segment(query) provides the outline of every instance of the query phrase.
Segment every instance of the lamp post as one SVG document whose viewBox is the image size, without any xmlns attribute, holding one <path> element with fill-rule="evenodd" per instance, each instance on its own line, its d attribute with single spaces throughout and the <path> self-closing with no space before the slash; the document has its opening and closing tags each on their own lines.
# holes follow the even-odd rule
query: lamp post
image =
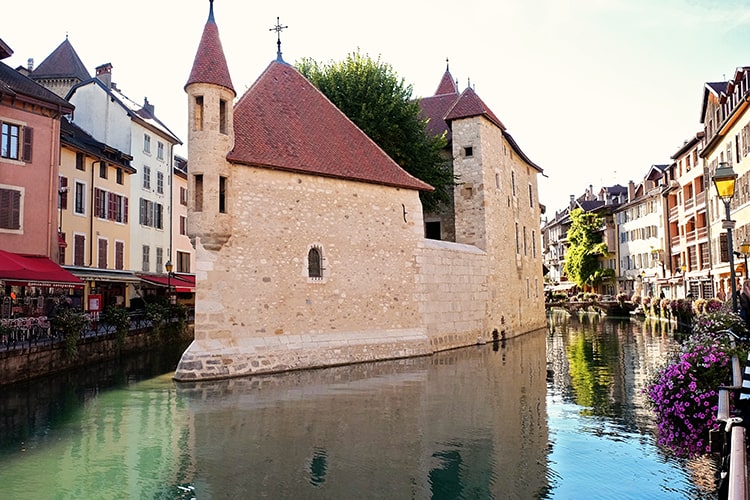
<svg viewBox="0 0 750 500">
<path fill-rule="evenodd" d="M 731 218 L 730 204 L 735 192 L 735 184 L 737 175 L 729 164 L 725 162 L 720 162 L 714 173 L 713 180 L 718 195 L 725 204 L 726 218 L 721 225 L 727 232 L 727 245 L 729 257 L 730 274 L 732 301 L 733 312 L 737 310 L 736 279 L 734 265 L 734 254 L 732 233 L 735 223 Z"/>
<path fill-rule="evenodd" d="M 167 272 L 168 278 L 168 290 L 169 302 L 171 306 L 173 303 L 173 295 L 171 289 L 171 279 L 173 267 L 173 265 L 170 258 L 165 264 L 165 268 Z"/>
</svg>

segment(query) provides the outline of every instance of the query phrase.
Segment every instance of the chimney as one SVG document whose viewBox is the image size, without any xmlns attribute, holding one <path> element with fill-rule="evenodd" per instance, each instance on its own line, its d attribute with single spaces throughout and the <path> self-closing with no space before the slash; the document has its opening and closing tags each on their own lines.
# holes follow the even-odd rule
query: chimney
<svg viewBox="0 0 750 500">
<path fill-rule="evenodd" d="M 635 197 L 635 185 L 634 183 L 631 179 L 628 183 L 628 201 L 632 201 Z"/>
<path fill-rule="evenodd" d="M 32 58 L 28 58 L 27 63 L 27 69 L 29 72 L 30 73 L 33 71 L 34 67 L 34 59 Z"/>
<path fill-rule="evenodd" d="M 154 116 L 154 107 L 153 105 L 149 103 L 147 98 L 144 98 L 144 100 L 143 109 L 152 116 Z"/>
<path fill-rule="evenodd" d="M 96 68 L 96 78 L 100 80 L 107 88 L 112 88 L 112 82 L 111 78 L 112 74 L 112 67 L 111 63 L 106 63 L 101 65 Z"/>
<path fill-rule="evenodd" d="M 569 205 L 571 209 L 574 207 L 575 203 L 575 197 L 572 193 L 569 197 L 570 201 Z"/>
</svg>

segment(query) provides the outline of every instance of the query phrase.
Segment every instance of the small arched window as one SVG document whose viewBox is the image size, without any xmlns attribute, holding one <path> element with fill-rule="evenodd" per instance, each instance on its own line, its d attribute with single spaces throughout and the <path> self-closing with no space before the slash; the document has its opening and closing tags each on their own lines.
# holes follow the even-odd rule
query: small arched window
<svg viewBox="0 0 750 500">
<path fill-rule="evenodd" d="M 313 247 L 309 249 L 308 256 L 308 276 L 311 278 L 322 278 L 321 252 L 318 248 Z"/>
</svg>

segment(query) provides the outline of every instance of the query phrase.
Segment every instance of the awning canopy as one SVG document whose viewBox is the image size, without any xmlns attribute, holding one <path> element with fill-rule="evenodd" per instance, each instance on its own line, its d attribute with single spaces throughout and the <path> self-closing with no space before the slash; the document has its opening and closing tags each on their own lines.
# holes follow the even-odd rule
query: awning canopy
<svg viewBox="0 0 750 500">
<path fill-rule="evenodd" d="M 0 280 L 7 285 L 65 288 L 83 287 L 84 282 L 58 265 L 45 256 L 35 255 L 24 255 L 0 250 Z"/>
<path fill-rule="evenodd" d="M 141 279 L 136 274 L 131 271 L 93 268 L 81 266 L 72 266 L 64 265 L 63 268 L 84 281 L 103 282 L 121 284 L 137 284 L 141 283 Z"/>
<path fill-rule="evenodd" d="M 181 274 L 175 273 L 169 278 L 165 275 L 138 275 L 145 282 L 152 285 L 167 287 L 171 285 L 177 293 L 191 293 L 195 291 L 195 275 Z"/>
</svg>

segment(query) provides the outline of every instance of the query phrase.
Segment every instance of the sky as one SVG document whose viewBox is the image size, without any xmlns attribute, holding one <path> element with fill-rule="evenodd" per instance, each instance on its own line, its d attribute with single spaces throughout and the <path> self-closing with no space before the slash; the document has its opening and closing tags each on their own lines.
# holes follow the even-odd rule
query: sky
<svg viewBox="0 0 750 500">
<path fill-rule="evenodd" d="M 737 67 L 750 65 L 750 3 L 746 0 L 478 0 L 381 0 L 368 4 L 339 0 L 251 2 L 244 0 L 214 0 L 214 15 L 235 89 L 240 97 L 276 56 L 276 20 L 286 27 L 281 34 L 283 60 L 293 64 L 306 57 L 322 63 L 336 62 L 357 51 L 390 65 L 417 98 L 434 95 L 447 64 L 461 91 L 470 85 L 499 118 L 523 151 L 545 174 L 539 178 L 539 198 L 549 218 L 588 188 L 641 182 L 652 164 L 669 164 L 671 155 L 702 128 L 700 117 L 704 83 L 731 79 Z M 96 66 L 112 63 L 113 80 L 124 94 L 139 104 L 147 97 L 157 115 L 184 143 L 187 139 L 187 99 L 184 89 L 209 10 L 209 0 L 130 0 L 126 2 L 26 0 L 6 8 L 0 22 L 0 37 L 15 53 L 2 62 L 12 67 L 25 66 L 30 57 L 38 65 L 67 37 L 92 75 Z M 187 156 L 185 144 L 175 152 Z"/>
</svg>

